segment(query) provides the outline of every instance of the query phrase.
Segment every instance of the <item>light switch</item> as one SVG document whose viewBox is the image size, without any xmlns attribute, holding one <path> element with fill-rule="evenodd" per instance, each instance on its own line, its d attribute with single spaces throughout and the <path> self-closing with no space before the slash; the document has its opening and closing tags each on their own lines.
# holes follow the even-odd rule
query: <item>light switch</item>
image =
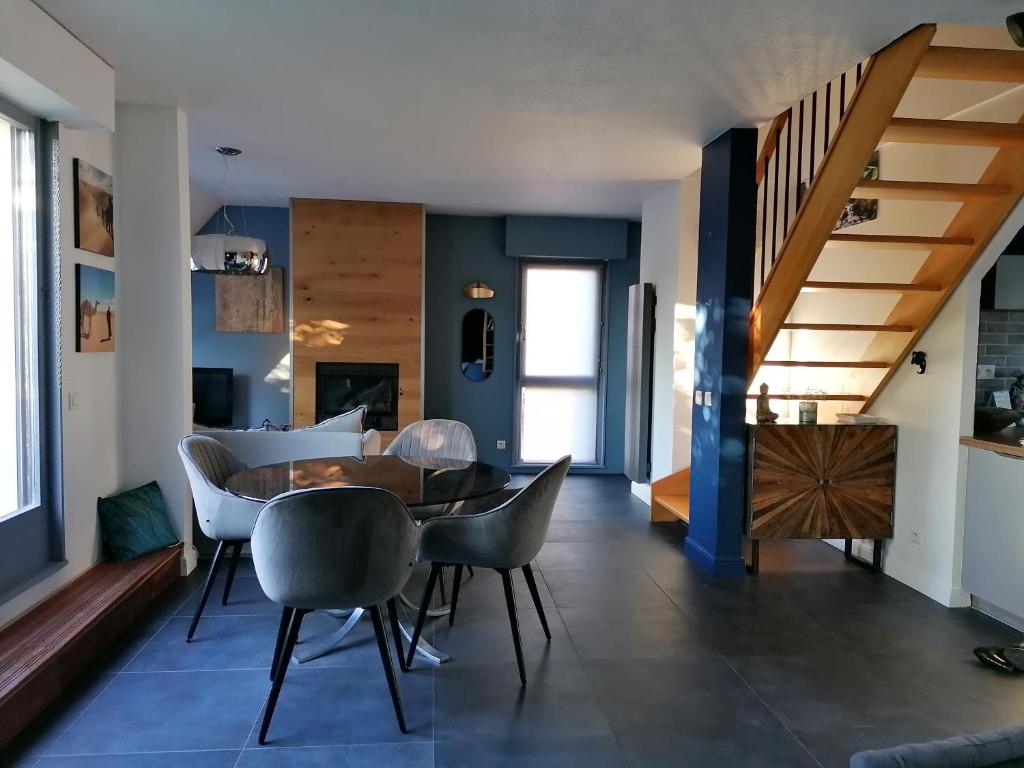
<svg viewBox="0 0 1024 768">
<path fill-rule="evenodd" d="M 704 394 L 702 390 L 696 390 L 694 394 L 694 403 L 697 405 L 703 405 L 703 396 Z"/>
<path fill-rule="evenodd" d="M 66 409 L 69 411 L 73 411 L 78 409 L 78 405 L 77 394 L 73 392 L 66 392 Z"/>
<path fill-rule="evenodd" d="M 708 407 L 712 406 L 712 393 L 710 390 L 705 392 L 704 399 L 704 407 Z"/>
</svg>

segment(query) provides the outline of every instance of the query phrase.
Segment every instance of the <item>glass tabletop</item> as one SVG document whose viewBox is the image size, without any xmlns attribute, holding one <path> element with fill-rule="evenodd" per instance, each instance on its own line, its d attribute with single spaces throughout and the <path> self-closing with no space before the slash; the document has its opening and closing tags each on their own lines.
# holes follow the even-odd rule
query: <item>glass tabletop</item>
<svg viewBox="0 0 1024 768">
<path fill-rule="evenodd" d="M 484 496 L 505 488 L 510 482 L 510 474 L 504 470 L 486 463 L 423 457 L 367 456 L 362 458 L 350 457 L 307 459 L 248 468 L 230 477 L 224 486 L 230 493 L 262 503 L 289 491 L 352 486 L 377 487 L 392 491 L 409 507 L 445 504 Z"/>
</svg>

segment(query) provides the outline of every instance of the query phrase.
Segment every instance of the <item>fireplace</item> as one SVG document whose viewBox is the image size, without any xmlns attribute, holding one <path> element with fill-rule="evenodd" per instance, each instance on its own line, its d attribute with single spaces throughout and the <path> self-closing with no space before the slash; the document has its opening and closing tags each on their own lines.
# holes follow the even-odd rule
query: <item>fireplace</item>
<svg viewBox="0 0 1024 768">
<path fill-rule="evenodd" d="M 317 362 L 315 399 L 316 423 L 351 410 L 361 405 L 368 406 L 364 421 L 364 429 L 372 428 L 384 431 L 398 430 L 399 365 L 390 363 Z"/>
</svg>

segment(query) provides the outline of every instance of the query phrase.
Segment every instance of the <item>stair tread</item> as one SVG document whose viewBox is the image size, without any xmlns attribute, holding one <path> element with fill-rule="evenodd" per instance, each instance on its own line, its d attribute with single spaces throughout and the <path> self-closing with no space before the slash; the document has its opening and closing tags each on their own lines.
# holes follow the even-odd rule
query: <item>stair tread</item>
<svg viewBox="0 0 1024 768">
<path fill-rule="evenodd" d="M 939 285 L 923 283 L 895 283 L 873 282 L 827 281 L 808 281 L 804 283 L 804 289 L 819 290 L 859 290 L 867 292 L 901 292 L 905 293 L 918 292 L 939 292 L 943 289 Z"/>
<path fill-rule="evenodd" d="M 995 82 L 1024 82 L 1024 52 L 1010 50 L 931 46 L 927 51 L 918 68 L 915 77 L 938 79 L 965 80 Z"/>
<path fill-rule="evenodd" d="M 996 184 L 973 184 L 945 182 L 890 180 L 862 180 L 854 190 L 852 197 L 864 199 L 886 199 L 932 201 L 949 201 L 958 202 L 978 198 L 999 197 L 1012 191 L 1010 185 Z"/>
<path fill-rule="evenodd" d="M 827 241 L 827 245 L 845 247 L 862 247 L 875 248 L 879 246 L 892 249 L 929 250 L 937 246 L 970 246 L 974 244 L 973 238 L 963 237 L 946 237 L 911 235 L 850 234 L 837 234 L 830 235 Z"/>
<path fill-rule="evenodd" d="M 803 360 L 766 360 L 761 363 L 765 366 L 796 367 L 841 368 L 889 368 L 893 365 L 889 362 L 879 361 L 825 361 Z"/>
<path fill-rule="evenodd" d="M 1024 126 L 1016 123 L 1009 123 L 919 118 L 892 118 L 882 137 L 882 143 L 889 142 L 931 144 L 974 146 L 1024 146 Z"/>
<path fill-rule="evenodd" d="M 689 495 L 659 495 L 653 497 L 654 501 L 669 510 L 677 517 L 684 522 L 689 522 Z"/>
<path fill-rule="evenodd" d="M 834 323 L 782 323 L 781 330 L 788 330 L 833 331 L 856 331 L 879 332 L 908 333 L 916 330 L 912 325 L 878 324 Z"/>
<path fill-rule="evenodd" d="M 768 399 L 787 400 L 803 400 L 826 401 L 866 401 L 868 396 L 861 394 L 835 394 L 809 395 L 805 393 L 773 393 L 769 392 Z M 746 399 L 757 399 L 759 394 L 748 394 Z"/>
</svg>

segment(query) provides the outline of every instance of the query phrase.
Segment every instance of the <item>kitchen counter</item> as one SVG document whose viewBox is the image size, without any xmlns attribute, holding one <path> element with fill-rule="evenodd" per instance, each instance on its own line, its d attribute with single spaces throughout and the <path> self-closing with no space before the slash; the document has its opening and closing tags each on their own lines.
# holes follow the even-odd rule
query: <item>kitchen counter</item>
<svg viewBox="0 0 1024 768">
<path fill-rule="evenodd" d="M 960 444 L 994 452 L 1009 456 L 1024 458 L 1024 446 L 1021 442 L 1024 438 L 1024 427 L 1014 425 L 996 433 L 978 434 L 971 436 L 964 436 L 960 437 Z"/>
</svg>

